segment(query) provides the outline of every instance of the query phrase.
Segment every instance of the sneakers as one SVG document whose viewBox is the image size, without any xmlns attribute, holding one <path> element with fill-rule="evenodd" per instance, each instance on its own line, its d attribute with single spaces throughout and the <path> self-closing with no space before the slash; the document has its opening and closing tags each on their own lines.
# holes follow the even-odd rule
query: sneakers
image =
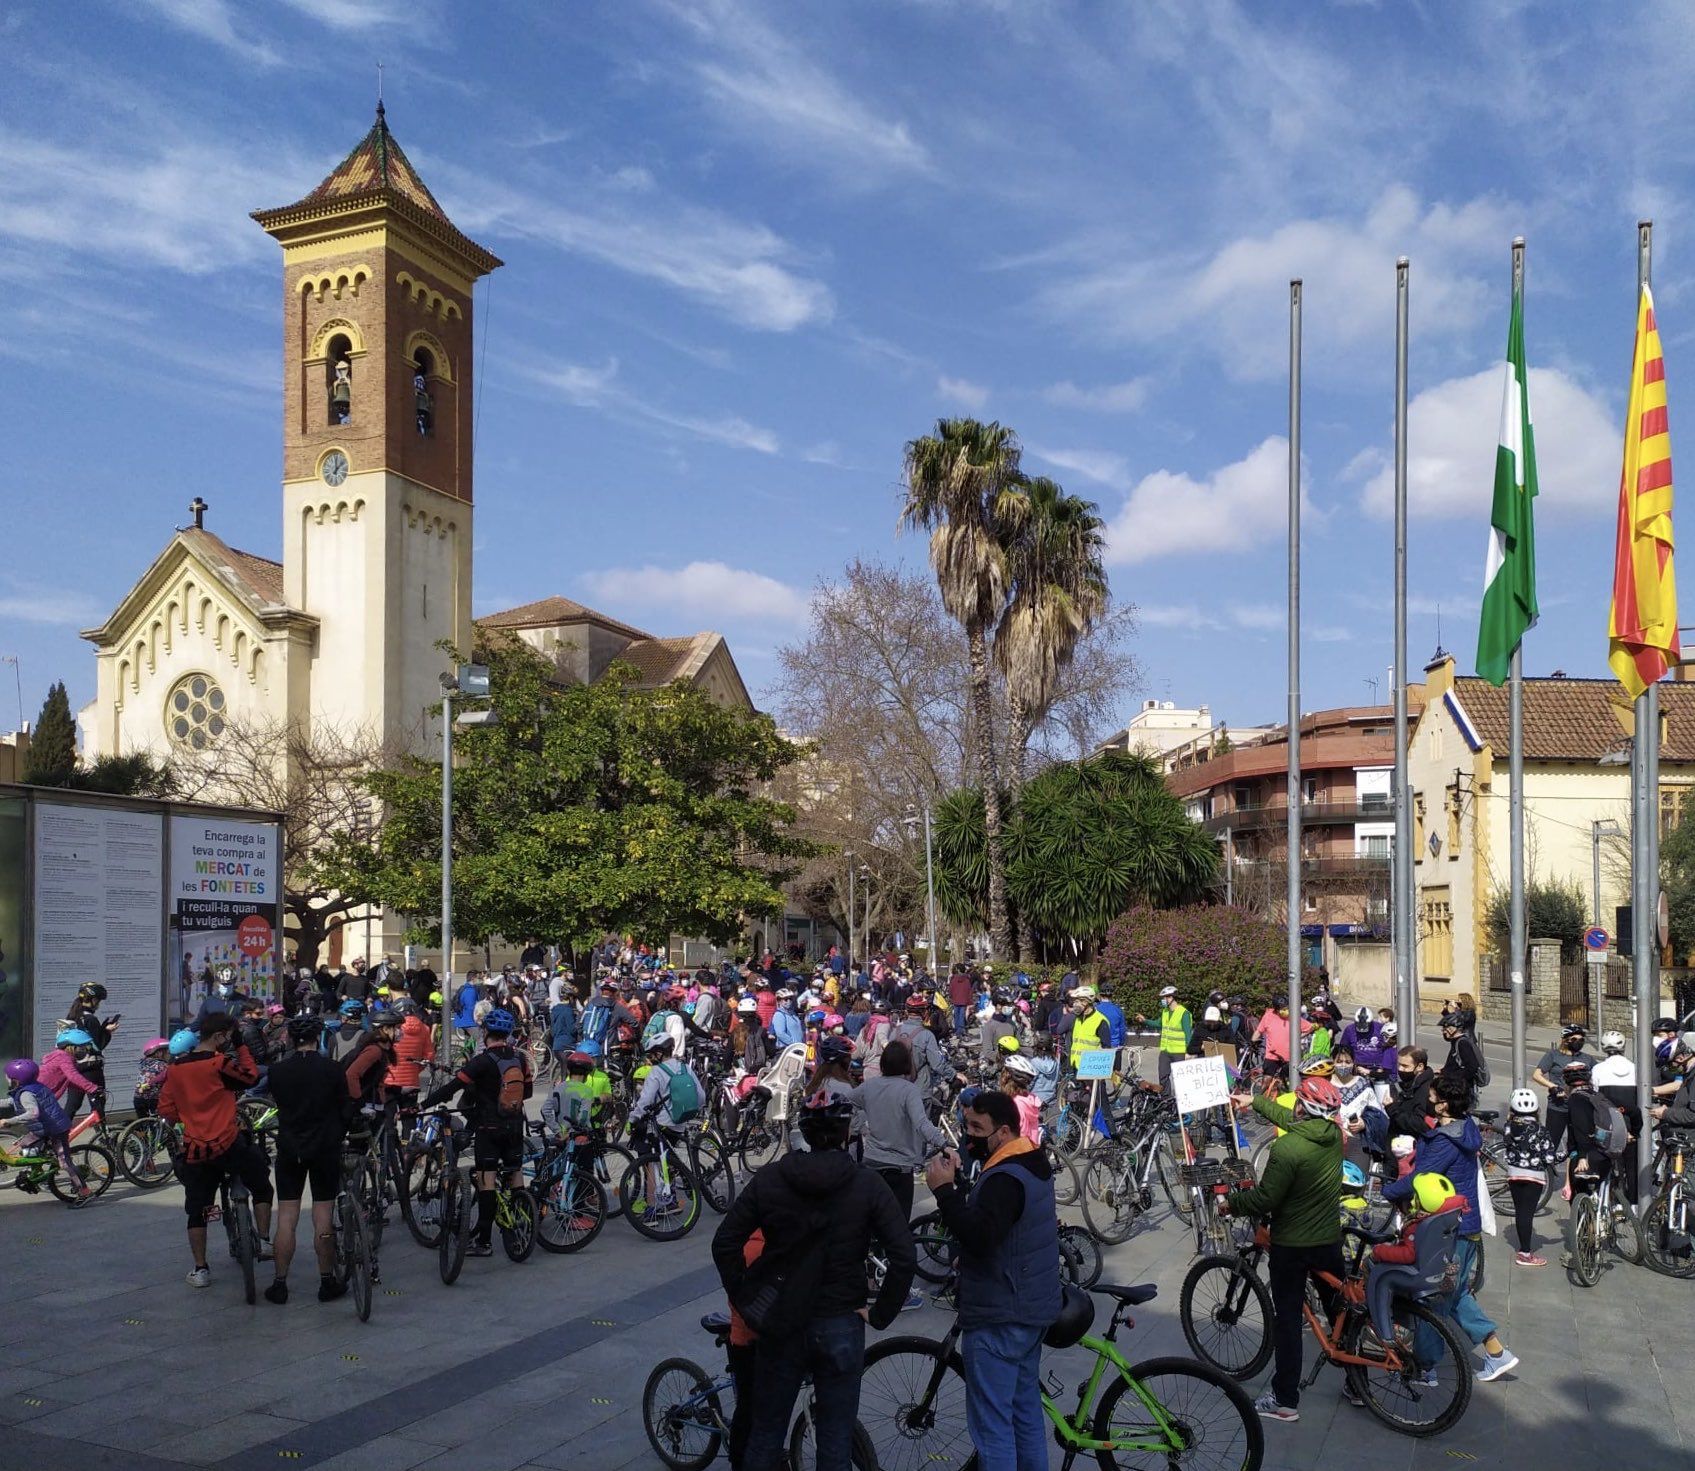
<svg viewBox="0 0 1695 1471">
<path fill-rule="evenodd" d="M 288 1286 L 285 1279 L 276 1279 L 265 1290 L 263 1294 L 266 1300 L 274 1304 L 281 1305 L 286 1304 L 288 1297 Z"/>
<path fill-rule="evenodd" d="M 85 1192 L 69 1203 L 68 1208 L 72 1210 L 79 1210 L 87 1207 L 94 1203 L 97 1197 Z"/>
<path fill-rule="evenodd" d="M 1344 1387 L 1343 1397 L 1348 1404 L 1357 1408 L 1365 1408 L 1365 1403 L 1363 1398 L 1351 1386 Z"/>
<path fill-rule="evenodd" d="M 317 1296 L 319 1302 L 327 1302 L 337 1300 L 346 1294 L 348 1287 L 346 1282 L 339 1281 L 332 1277 L 321 1277 Z"/>
<path fill-rule="evenodd" d="M 917 1310 L 925 1305 L 925 1301 L 921 1294 L 912 1291 L 901 1306 L 901 1311 Z"/>
<path fill-rule="evenodd" d="M 1433 1368 L 1427 1370 L 1411 1379 L 1411 1384 L 1417 1387 L 1429 1389 L 1435 1389 L 1441 1386 L 1436 1372 Z"/>
<path fill-rule="evenodd" d="M 260 1238 L 257 1243 L 254 1258 L 256 1262 L 268 1262 L 273 1260 L 273 1250 L 270 1242 Z"/>
<path fill-rule="evenodd" d="M 1517 1251 L 1514 1258 L 1515 1265 L 1533 1268 L 1544 1267 L 1548 1264 L 1547 1259 L 1533 1252 Z"/>
<path fill-rule="evenodd" d="M 466 1251 L 467 1257 L 491 1257 L 493 1253 L 492 1243 L 488 1242 L 481 1242 L 473 1240 L 467 1246 Z"/>
<path fill-rule="evenodd" d="M 1475 1376 L 1481 1382 L 1491 1382 L 1518 1366 L 1520 1358 L 1504 1347 L 1500 1355 L 1490 1355 L 1485 1353 L 1482 1367 Z"/>
<path fill-rule="evenodd" d="M 1281 1404 L 1277 1399 L 1274 1391 L 1268 1390 L 1254 1401 L 1253 1407 L 1260 1417 L 1287 1423 L 1298 1422 L 1300 1415 L 1297 1408 Z"/>
<path fill-rule="evenodd" d="M 210 1286 L 210 1272 L 208 1266 L 198 1266 L 191 1269 L 185 1279 L 190 1287 L 198 1289 L 203 1289 Z"/>
</svg>

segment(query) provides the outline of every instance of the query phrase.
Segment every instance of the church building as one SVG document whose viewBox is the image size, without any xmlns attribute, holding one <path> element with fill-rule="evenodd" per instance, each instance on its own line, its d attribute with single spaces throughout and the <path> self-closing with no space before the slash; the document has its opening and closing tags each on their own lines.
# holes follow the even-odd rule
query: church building
<svg viewBox="0 0 1695 1471">
<path fill-rule="evenodd" d="M 395 141 L 379 102 L 373 127 L 327 178 L 297 202 L 252 216 L 282 247 L 282 528 L 280 560 L 231 547 L 204 525 L 207 506 L 196 497 L 192 525 L 177 531 L 104 623 L 83 633 L 97 651 L 97 694 L 81 714 L 86 754 L 210 749 L 234 721 L 266 726 L 289 723 L 379 738 L 388 748 L 432 749 L 441 675 L 451 666 L 438 644 L 472 647 L 474 284 L 503 263 L 456 228 Z M 686 679 L 725 703 L 751 709 L 748 692 L 721 636 L 656 637 L 561 596 L 490 616 L 484 624 L 516 635 L 554 662 L 562 679 L 597 679 L 614 657 L 628 658 L 651 686 Z"/>
</svg>

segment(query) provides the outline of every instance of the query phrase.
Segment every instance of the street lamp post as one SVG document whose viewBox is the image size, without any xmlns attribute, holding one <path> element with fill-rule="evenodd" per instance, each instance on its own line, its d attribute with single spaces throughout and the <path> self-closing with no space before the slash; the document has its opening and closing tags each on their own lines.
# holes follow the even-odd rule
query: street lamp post
<svg viewBox="0 0 1695 1471">
<path fill-rule="evenodd" d="M 858 871 L 866 891 L 865 904 L 865 919 L 863 932 L 868 953 L 871 945 L 871 893 L 869 879 L 872 872 L 868 864 L 860 864 Z"/>
<path fill-rule="evenodd" d="M 934 879 L 933 874 L 932 812 L 926 802 L 923 814 L 925 837 L 925 851 L 928 945 L 927 967 L 933 979 L 939 974 L 936 945 Z M 911 837 L 915 838 L 918 821 L 917 808 L 909 802 L 902 822 Z"/>
<path fill-rule="evenodd" d="M 853 861 L 857 854 L 852 850 L 845 850 L 843 855 L 848 863 L 849 897 L 848 913 L 849 927 L 849 966 L 853 965 L 857 959 L 856 938 L 857 925 L 855 907 L 855 873 Z"/>
<path fill-rule="evenodd" d="M 1602 838 L 1622 836 L 1622 829 L 1616 820 L 1592 820 L 1592 913 L 1594 926 L 1605 928 L 1600 905 L 1600 855 Z M 1595 1004 L 1590 1024 L 1597 1030 L 1603 1029 L 1604 1021 L 1603 1015 L 1606 965 L 1605 952 L 1600 952 L 1600 962 L 1592 965 L 1595 972 Z"/>
<path fill-rule="evenodd" d="M 442 1017 L 441 1030 L 444 1061 L 453 1056 L 452 919 L 452 734 L 455 723 L 452 711 L 453 698 L 457 694 L 485 698 L 490 690 L 487 666 L 459 665 L 455 673 L 441 675 L 443 737 L 442 758 L 441 911 L 442 965 Z M 497 723 L 496 711 L 464 711 L 456 722 L 465 727 L 487 727 Z"/>
</svg>

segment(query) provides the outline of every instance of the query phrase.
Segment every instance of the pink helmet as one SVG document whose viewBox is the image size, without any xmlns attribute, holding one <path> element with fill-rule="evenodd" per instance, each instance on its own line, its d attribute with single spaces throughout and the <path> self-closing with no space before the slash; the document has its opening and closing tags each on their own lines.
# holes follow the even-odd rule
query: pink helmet
<svg viewBox="0 0 1695 1471">
<path fill-rule="evenodd" d="M 839 1013 L 831 1012 L 825 1015 L 823 1019 L 823 1025 L 827 1031 L 845 1027 L 844 1019 Z"/>
<path fill-rule="evenodd" d="M 280 1003 L 272 1003 L 266 1006 L 266 1014 L 269 1018 L 284 1015 L 285 1009 Z"/>
<path fill-rule="evenodd" d="M 1020 998 L 1016 1004 L 1018 1010 L 1025 1015 L 1029 1015 L 1031 1011 L 1030 1001 L 1024 998 Z"/>
<path fill-rule="evenodd" d="M 142 1048 L 143 1054 L 149 1053 L 157 1049 L 168 1049 L 169 1044 L 168 1039 L 161 1037 L 154 1037 L 146 1042 Z"/>
</svg>

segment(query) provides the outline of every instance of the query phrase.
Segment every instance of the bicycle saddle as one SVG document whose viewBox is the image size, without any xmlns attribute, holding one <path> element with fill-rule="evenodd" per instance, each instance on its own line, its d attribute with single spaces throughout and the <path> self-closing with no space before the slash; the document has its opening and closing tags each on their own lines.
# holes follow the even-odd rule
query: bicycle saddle
<svg viewBox="0 0 1695 1471">
<path fill-rule="evenodd" d="M 730 1319 L 728 1314 L 723 1312 L 714 1312 L 703 1316 L 700 1321 L 702 1329 L 711 1334 L 717 1335 L 729 1333 L 730 1325 Z"/>
<path fill-rule="evenodd" d="M 1500 1117 L 1499 1110 L 1473 1110 L 1470 1116 L 1481 1122 L 1494 1122 Z"/>
<path fill-rule="evenodd" d="M 1128 1306 L 1140 1305 L 1154 1299 L 1158 1293 L 1158 1285 L 1152 1283 L 1129 1286 L 1098 1283 L 1091 1290 L 1111 1297 Z"/>
</svg>

